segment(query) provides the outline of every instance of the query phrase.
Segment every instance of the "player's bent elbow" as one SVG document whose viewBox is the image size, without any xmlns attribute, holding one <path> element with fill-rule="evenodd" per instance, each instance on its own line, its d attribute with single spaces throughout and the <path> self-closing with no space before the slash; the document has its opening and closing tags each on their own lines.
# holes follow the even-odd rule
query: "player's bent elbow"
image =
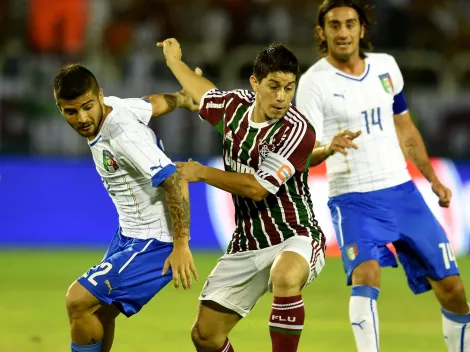
<svg viewBox="0 0 470 352">
<path fill-rule="evenodd" d="M 267 197 L 269 193 L 266 189 L 262 188 L 257 188 L 255 189 L 254 189 L 250 198 L 255 201 L 261 201 Z"/>
</svg>

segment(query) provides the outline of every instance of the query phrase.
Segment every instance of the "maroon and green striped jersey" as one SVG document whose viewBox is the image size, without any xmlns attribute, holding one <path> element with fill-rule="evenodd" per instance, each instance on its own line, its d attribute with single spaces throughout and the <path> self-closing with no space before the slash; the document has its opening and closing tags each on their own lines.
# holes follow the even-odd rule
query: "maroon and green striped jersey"
<svg viewBox="0 0 470 352">
<path fill-rule="evenodd" d="M 251 118 L 255 103 L 255 93 L 245 90 L 237 90 L 226 92 L 214 89 L 207 92 L 202 98 L 200 108 L 200 117 L 213 125 L 223 137 L 223 151 L 225 171 L 253 174 L 258 181 L 270 193 L 263 201 L 255 201 L 249 198 L 232 194 L 235 210 L 235 218 L 236 228 L 226 253 L 261 249 L 278 244 L 293 236 L 308 236 L 320 241 L 324 241 L 323 235 L 315 218 L 307 182 L 310 156 L 315 144 L 315 131 L 306 118 L 295 107 L 291 105 L 284 117 L 278 120 L 272 120 L 256 124 Z"/>
</svg>

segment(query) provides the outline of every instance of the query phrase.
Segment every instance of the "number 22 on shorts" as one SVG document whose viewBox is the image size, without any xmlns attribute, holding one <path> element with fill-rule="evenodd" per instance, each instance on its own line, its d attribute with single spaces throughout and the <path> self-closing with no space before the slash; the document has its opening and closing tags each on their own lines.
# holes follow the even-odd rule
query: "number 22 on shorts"
<svg viewBox="0 0 470 352">
<path fill-rule="evenodd" d="M 88 281 L 95 286 L 98 284 L 95 279 L 96 277 L 104 275 L 108 273 L 112 268 L 112 264 L 110 263 L 104 262 L 94 268 L 96 268 L 97 267 L 102 269 L 95 272 L 88 277 L 86 273 L 82 276 L 85 278 L 87 278 Z"/>
</svg>

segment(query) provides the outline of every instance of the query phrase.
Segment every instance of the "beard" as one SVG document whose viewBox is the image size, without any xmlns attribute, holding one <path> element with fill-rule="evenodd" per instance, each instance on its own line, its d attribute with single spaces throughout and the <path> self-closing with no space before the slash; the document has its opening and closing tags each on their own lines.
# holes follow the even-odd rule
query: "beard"
<svg viewBox="0 0 470 352">
<path fill-rule="evenodd" d="M 91 137 L 95 137 L 98 133 L 103 121 L 103 114 L 104 116 L 103 108 L 100 108 L 99 112 L 98 119 L 94 121 L 94 120 L 91 119 L 77 126 L 72 125 L 71 123 L 67 121 L 71 127 L 73 127 L 81 136 L 89 138 Z M 82 130 L 81 128 L 88 125 L 90 127 L 86 130 Z"/>
</svg>

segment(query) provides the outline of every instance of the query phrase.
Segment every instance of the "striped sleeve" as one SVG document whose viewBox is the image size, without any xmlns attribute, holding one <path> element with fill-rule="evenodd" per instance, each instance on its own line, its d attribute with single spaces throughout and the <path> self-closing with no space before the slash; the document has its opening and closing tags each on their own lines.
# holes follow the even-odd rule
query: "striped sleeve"
<svg viewBox="0 0 470 352">
<path fill-rule="evenodd" d="M 226 114 L 233 114 L 237 110 L 229 107 L 232 106 L 236 106 L 241 103 L 247 105 L 253 104 L 254 98 L 254 94 L 244 90 L 221 91 L 215 88 L 205 93 L 200 102 L 199 113 L 200 118 L 209 122 L 212 126 L 216 127 L 217 131 L 221 134 L 223 134 L 223 119 Z M 231 118 L 227 117 L 228 121 Z"/>
<path fill-rule="evenodd" d="M 231 92 L 224 92 L 214 88 L 205 93 L 200 102 L 199 110 L 199 114 L 200 118 L 209 122 L 212 126 L 217 127 L 222 121 L 225 110 L 226 105 L 226 101 Z"/>
<path fill-rule="evenodd" d="M 277 193 L 279 187 L 289 180 L 296 172 L 301 173 L 305 171 L 308 167 L 308 161 L 315 144 L 315 134 L 314 130 L 307 120 L 292 109 L 290 109 L 287 114 L 286 119 L 290 120 L 291 126 L 284 136 L 282 143 L 278 145 L 274 151 L 270 152 L 261 164 L 255 176 L 258 181 L 268 191 L 273 194 Z"/>
</svg>

